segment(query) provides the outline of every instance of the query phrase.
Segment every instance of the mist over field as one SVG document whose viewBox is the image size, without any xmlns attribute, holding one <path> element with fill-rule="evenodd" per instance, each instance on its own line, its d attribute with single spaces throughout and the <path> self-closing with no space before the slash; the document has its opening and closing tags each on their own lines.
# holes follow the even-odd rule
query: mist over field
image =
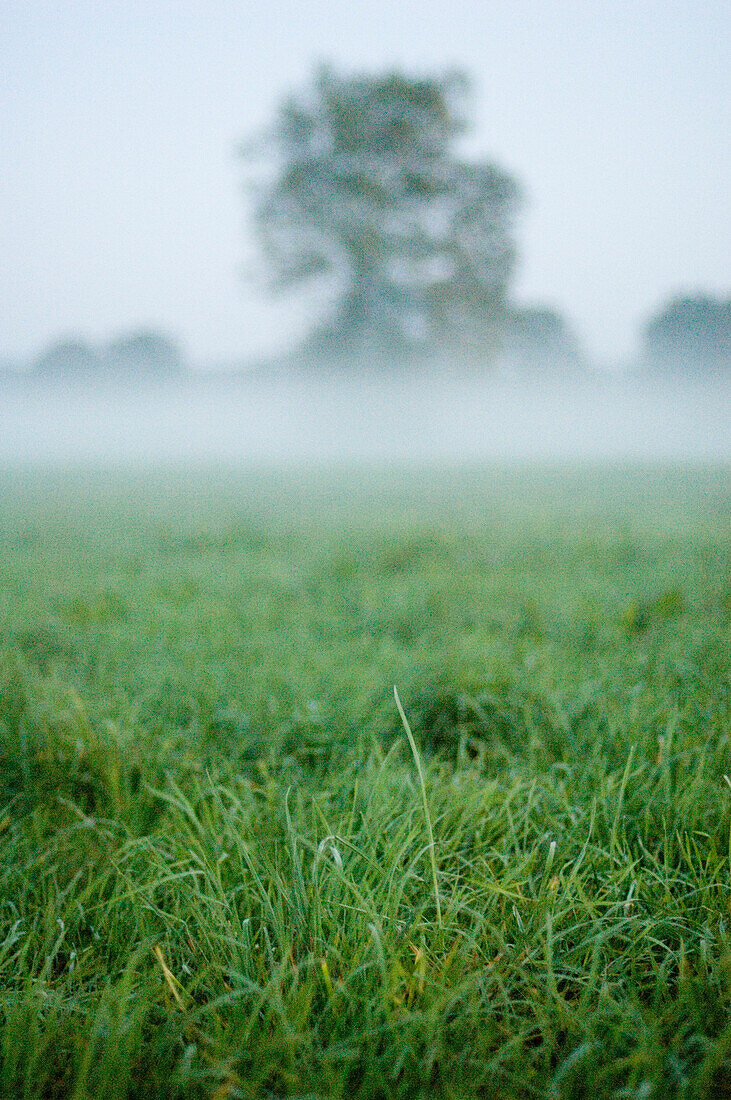
<svg viewBox="0 0 731 1100">
<path fill-rule="evenodd" d="M 383 374 L 352 376 L 274 373 L 270 376 L 215 378 L 198 377 L 178 382 L 143 381 L 135 387 L 89 386 L 59 381 L 5 387 L 0 402 L 0 463 L 9 464 L 226 460 L 233 461 L 375 460 L 456 461 L 575 458 L 613 459 L 728 460 L 731 456 L 731 386 L 724 380 L 703 383 L 690 376 L 682 380 L 620 377 L 551 378 L 548 370 L 546 379 L 533 381 L 471 375 L 455 381 L 445 373 L 416 376 Z"/>
</svg>

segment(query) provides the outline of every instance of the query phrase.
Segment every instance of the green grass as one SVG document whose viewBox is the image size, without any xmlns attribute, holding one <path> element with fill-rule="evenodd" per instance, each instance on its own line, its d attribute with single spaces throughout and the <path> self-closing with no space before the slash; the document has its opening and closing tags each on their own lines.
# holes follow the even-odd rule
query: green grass
<svg viewBox="0 0 731 1100">
<path fill-rule="evenodd" d="M 729 661 L 731 650 L 731 548 L 728 469 L 409 470 L 0 474 L 0 1097 L 41 1097 L 401 1097 L 695 1098 L 731 1096 L 731 827 Z"/>
</svg>

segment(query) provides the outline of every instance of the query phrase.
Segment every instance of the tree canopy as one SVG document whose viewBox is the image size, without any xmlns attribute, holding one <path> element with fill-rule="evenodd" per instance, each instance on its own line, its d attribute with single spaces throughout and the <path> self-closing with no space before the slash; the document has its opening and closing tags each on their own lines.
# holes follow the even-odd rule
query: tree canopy
<svg viewBox="0 0 731 1100">
<path fill-rule="evenodd" d="M 124 373 L 149 373 L 161 376 L 178 373 L 182 368 L 182 361 L 179 347 L 169 338 L 151 330 L 141 330 L 120 338 L 109 344 L 106 350 L 106 358 L 111 368 Z"/>
<path fill-rule="evenodd" d="M 493 165 L 461 158 L 456 143 L 468 126 L 465 110 L 469 88 L 464 76 L 449 74 L 416 79 L 396 72 L 377 76 L 343 76 L 323 67 L 310 85 L 281 104 L 272 129 L 248 156 L 260 155 L 274 164 L 274 176 L 255 186 L 254 218 L 271 286 L 281 289 L 327 280 L 331 294 L 330 311 L 310 335 L 309 350 L 338 353 L 453 351 L 488 353 L 497 346 L 506 315 L 506 292 L 514 261 L 511 225 L 519 190 L 511 177 Z"/>
<path fill-rule="evenodd" d="M 504 357 L 511 366 L 519 369 L 542 370 L 547 366 L 576 367 L 581 364 L 583 358 L 579 342 L 567 321 L 557 310 L 544 306 L 523 306 L 513 308 L 509 317 L 505 336 Z"/>
<path fill-rule="evenodd" d="M 644 330 L 644 360 L 651 365 L 691 372 L 697 370 L 718 370 L 726 372 L 731 370 L 731 297 L 723 298 L 702 294 L 673 296 L 646 324 Z"/>
<path fill-rule="evenodd" d="M 40 376 L 64 378 L 76 378 L 84 380 L 133 379 L 142 376 L 162 378 L 176 375 L 184 369 L 181 354 L 176 344 L 166 336 L 149 330 L 140 330 L 120 337 L 103 346 L 93 346 L 83 339 L 68 338 L 56 343 L 39 356 L 34 365 L 34 372 Z"/>
<path fill-rule="evenodd" d="M 38 375 L 52 377 L 83 377 L 99 372 L 103 362 L 102 358 L 96 350 L 83 339 L 69 337 L 56 342 L 39 356 L 34 365 L 34 370 Z"/>
</svg>

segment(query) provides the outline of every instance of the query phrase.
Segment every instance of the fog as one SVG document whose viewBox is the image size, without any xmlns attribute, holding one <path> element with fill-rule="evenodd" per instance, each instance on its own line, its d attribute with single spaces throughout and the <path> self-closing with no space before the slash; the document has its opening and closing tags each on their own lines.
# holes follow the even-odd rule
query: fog
<svg viewBox="0 0 731 1100">
<path fill-rule="evenodd" d="M 0 390 L 0 463 L 6 466 L 93 463 L 180 463 L 216 460 L 235 463 L 324 461 L 361 461 L 456 462 L 570 459 L 728 461 L 731 457 L 731 386 L 726 379 L 704 384 L 698 378 L 610 377 L 551 378 L 549 370 L 546 379 L 534 381 L 472 375 L 455 380 L 446 373 L 419 376 L 375 374 L 352 377 L 308 373 L 206 378 L 163 384 L 142 380 L 133 387 L 93 387 L 61 382 L 7 382 Z"/>
</svg>

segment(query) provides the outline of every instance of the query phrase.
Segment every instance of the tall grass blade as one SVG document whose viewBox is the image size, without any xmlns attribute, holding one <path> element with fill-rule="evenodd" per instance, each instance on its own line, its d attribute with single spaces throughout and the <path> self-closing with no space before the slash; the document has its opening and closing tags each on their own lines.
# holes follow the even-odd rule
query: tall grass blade
<svg viewBox="0 0 731 1100">
<path fill-rule="evenodd" d="M 435 848 L 434 837 L 426 793 L 425 781 L 419 753 L 407 718 L 400 700 L 396 686 L 394 686 L 394 697 L 412 752 L 417 769 L 428 836 L 431 867 L 438 925 L 441 929 L 443 926 L 440 897 L 438 883 Z"/>
</svg>

